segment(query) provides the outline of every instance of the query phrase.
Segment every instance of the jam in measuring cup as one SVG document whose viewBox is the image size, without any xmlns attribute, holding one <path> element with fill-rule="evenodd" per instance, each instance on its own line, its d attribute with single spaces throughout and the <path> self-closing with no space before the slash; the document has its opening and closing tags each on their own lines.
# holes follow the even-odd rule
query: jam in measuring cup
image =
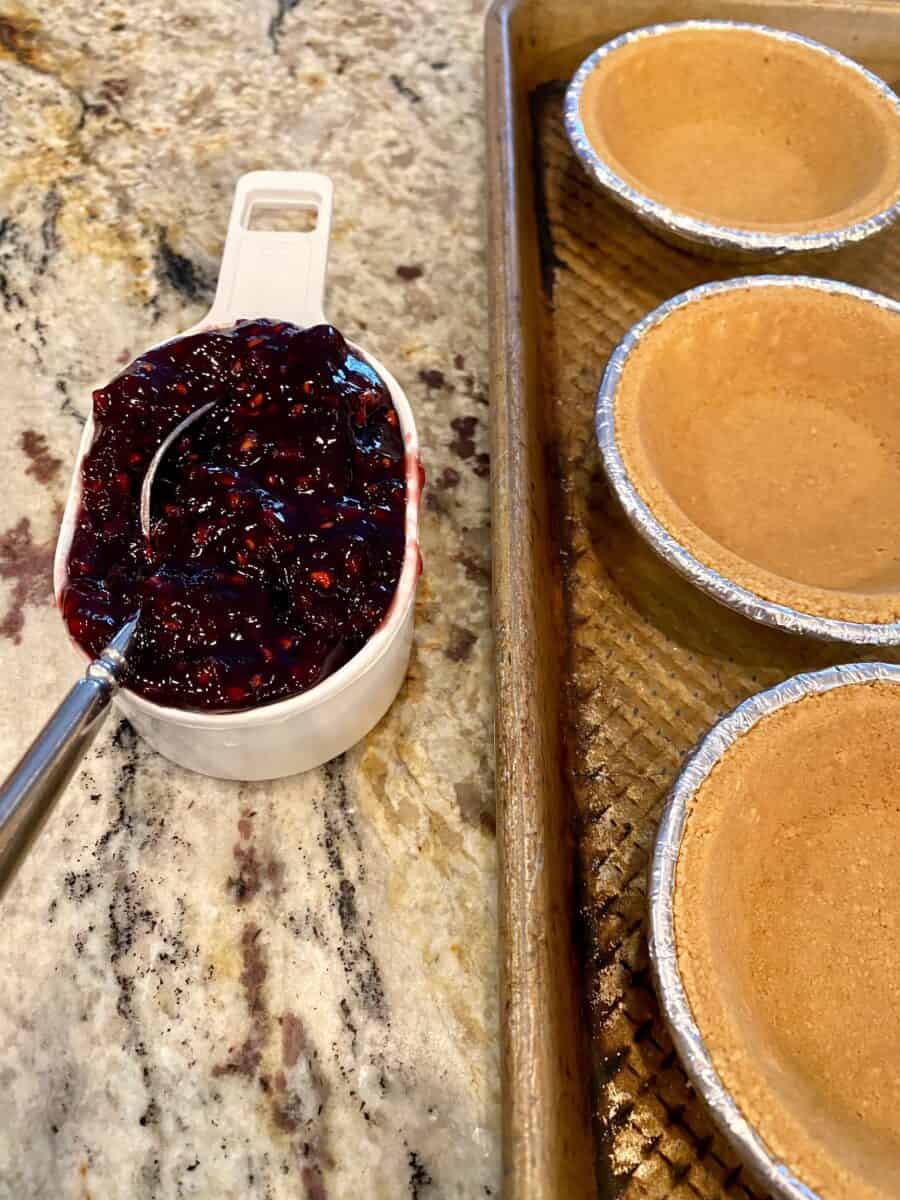
<svg viewBox="0 0 900 1200">
<path fill-rule="evenodd" d="M 285 322 L 258 319 L 177 339 L 144 354 L 94 397 L 95 438 L 82 463 L 82 503 L 70 549 L 63 610 L 70 634 L 93 657 L 135 610 L 142 614 L 129 655 L 128 686 L 151 700 L 176 707 L 225 710 L 278 700 L 312 687 L 352 658 L 384 619 L 399 580 L 405 544 L 405 452 L 396 411 L 383 381 L 333 327 L 323 324 L 304 330 Z M 149 545 L 142 538 L 138 504 L 142 480 L 160 440 L 191 411 L 212 401 L 214 408 L 187 429 L 165 455 L 153 483 Z"/>
</svg>

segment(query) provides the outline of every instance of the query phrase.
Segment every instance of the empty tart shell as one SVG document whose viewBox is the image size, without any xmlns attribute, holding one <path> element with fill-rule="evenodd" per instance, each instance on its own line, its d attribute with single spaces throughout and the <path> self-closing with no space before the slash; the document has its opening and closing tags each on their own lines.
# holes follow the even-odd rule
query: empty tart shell
<svg viewBox="0 0 900 1200">
<path fill-rule="evenodd" d="M 651 948 L 663 1005 L 687 1068 L 726 1134 L 776 1197 L 829 1200 L 887 1200 L 900 1194 L 900 808 L 894 784 L 900 768 L 900 667 L 864 663 L 794 678 L 746 702 L 716 726 L 689 762 L 674 790 L 661 826 L 651 885 Z"/>
<path fill-rule="evenodd" d="M 660 230 L 725 249 L 776 254 L 793 249 L 829 249 L 876 232 L 896 217 L 900 198 L 900 101 L 883 81 L 834 50 L 805 38 L 763 26 L 717 21 L 699 21 L 651 27 L 628 33 L 601 48 L 584 63 L 570 85 L 566 109 L 567 129 L 576 151 L 595 180 Z"/>
<path fill-rule="evenodd" d="M 856 642 L 900 642 L 900 540 L 895 533 L 900 494 L 900 305 L 885 297 L 835 282 L 797 277 L 760 276 L 697 288 L 666 303 L 634 327 L 615 351 L 603 379 L 597 403 L 597 434 L 609 478 L 633 522 L 661 555 L 715 598 L 755 619 L 801 633 Z"/>
</svg>

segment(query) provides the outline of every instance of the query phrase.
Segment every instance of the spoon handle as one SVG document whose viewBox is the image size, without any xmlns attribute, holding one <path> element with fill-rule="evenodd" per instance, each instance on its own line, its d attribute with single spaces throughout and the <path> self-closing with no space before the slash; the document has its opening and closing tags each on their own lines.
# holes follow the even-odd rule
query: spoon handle
<svg viewBox="0 0 900 1200">
<path fill-rule="evenodd" d="M 4 893 L 31 845 L 103 723 L 125 663 L 125 654 L 138 621 L 134 616 L 120 631 L 99 657 L 90 663 L 83 676 L 72 688 L 0 788 L 0 898 Z"/>
</svg>

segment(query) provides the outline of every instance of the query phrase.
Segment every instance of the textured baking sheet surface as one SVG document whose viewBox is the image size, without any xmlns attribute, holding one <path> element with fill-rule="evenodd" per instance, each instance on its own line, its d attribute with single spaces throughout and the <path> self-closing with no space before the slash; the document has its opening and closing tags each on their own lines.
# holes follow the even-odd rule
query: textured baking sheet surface
<svg viewBox="0 0 900 1200">
<path fill-rule="evenodd" d="M 544 296 L 540 333 L 544 394 L 549 413 L 548 469 L 553 473 L 565 589 L 567 762 L 578 814 L 578 851 L 586 993 L 593 1055 L 594 1113 L 600 1196 L 687 1199 L 760 1195 L 713 1127 L 686 1081 L 663 1025 L 651 986 L 645 936 L 646 871 L 663 803 L 686 752 L 719 716 L 747 696 L 798 671 L 860 659 L 898 661 L 898 655 L 814 644 L 750 624 L 694 591 L 646 548 L 627 524 L 607 489 L 593 435 L 593 401 L 606 358 L 632 323 L 669 296 L 705 281 L 749 273 L 745 265 L 704 262 L 659 242 L 597 191 L 584 174 L 565 138 L 562 119 L 564 81 L 542 84 L 530 97 Z M 900 291 L 900 232 L 896 231 L 830 257 L 793 258 L 757 271 L 829 275 L 897 296 Z"/>
</svg>

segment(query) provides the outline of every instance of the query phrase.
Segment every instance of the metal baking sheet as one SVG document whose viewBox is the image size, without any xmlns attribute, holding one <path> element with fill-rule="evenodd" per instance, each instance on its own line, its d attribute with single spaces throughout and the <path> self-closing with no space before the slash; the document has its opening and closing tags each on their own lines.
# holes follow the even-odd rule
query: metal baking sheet
<svg viewBox="0 0 900 1200">
<path fill-rule="evenodd" d="M 498 828 L 501 877 L 505 1196 L 514 1198 L 605 1197 L 693 1200 L 761 1195 L 721 1137 L 685 1077 L 655 1001 L 646 948 L 646 875 L 663 803 L 687 752 L 720 715 L 753 693 L 797 672 L 863 658 L 895 659 L 893 652 L 818 644 L 754 624 L 692 588 L 641 541 L 609 494 L 593 432 L 593 403 L 606 360 L 628 328 L 652 308 L 686 288 L 748 271 L 690 256 L 657 240 L 597 190 L 576 160 L 562 125 L 566 81 L 592 48 L 632 27 L 699 16 L 758 21 L 811 36 L 858 59 L 896 87 L 900 78 L 900 6 L 892 2 L 629 0 L 499 0 L 489 13 L 486 46 L 492 345 L 494 614 L 496 631 Z M 900 230 L 825 257 L 791 257 L 758 270 L 826 275 L 894 296 L 900 295 Z"/>
</svg>

